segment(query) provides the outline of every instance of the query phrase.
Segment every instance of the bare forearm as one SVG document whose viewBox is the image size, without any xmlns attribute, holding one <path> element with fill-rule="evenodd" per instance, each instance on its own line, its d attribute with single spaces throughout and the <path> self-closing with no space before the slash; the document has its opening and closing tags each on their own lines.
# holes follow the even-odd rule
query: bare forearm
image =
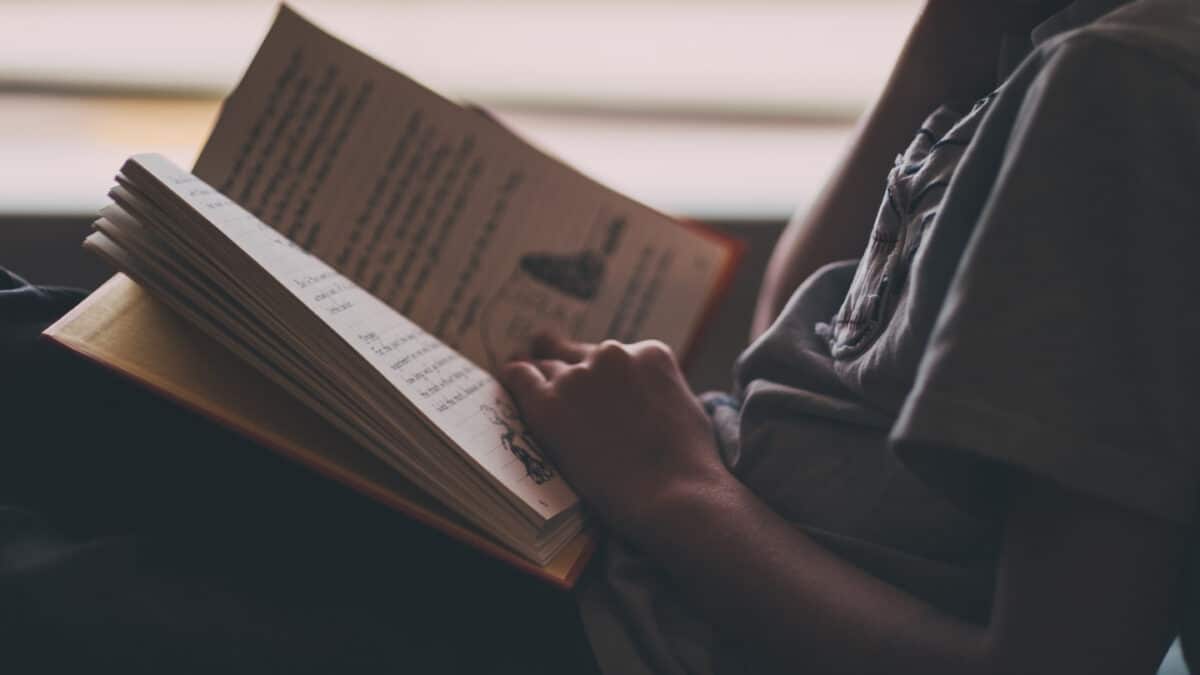
<svg viewBox="0 0 1200 675">
<path fill-rule="evenodd" d="M 1106 501 L 1066 490 L 1048 481 L 1028 480 L 1012 487 L 992 616 L 986 627 L 966 624 L 840 560 L 784 521 L 731 476 L 713 476 L 664 486 L 648 504 L 643 518 L 624 531 L 634 543 L 680 583 L 686 596 L 727 636 L 738 636 L 786 672 L 827 673 L 900 673 L 997 675 L 1083 672 L 1107 675 L 1154 672 L 1175 629 L 1187 539 L 1181 526 L 1129 511 Z"/>
<path fill-rule="evenodd" d="M 769 652 L 770 660 L 806 672 L 894 673 L 899 672 L 945 673 L 984 672 L 984 630 L 956 620 L 843 562 L 781 519 L 733 478 L 675 487 L 665 491 L 632 534 L 635 544 L 666 568 L 715 624 Z"/>
<path fill-rule="evenodd" d="M 739 636 L 769 663 L 782 663 L 789 672 L 1035 674 L 1070 671 L 1110 675 L 1152 673 L 1174 631 L 1190 527 L 1131 510 L 1096 496 L 1073 491 L 1054 481 L 1014 472 L 1007 484 L 1005 534 L 991 616 L 986 628 L 966 624 L 844 562 L 786 523 L 731 475 L 719 461 L 709 420 L 666 347 L 656 342 L 586 344 L 548 337 L 533 341 L 530 358 L 507 364 L 500 374 L 541 443 L 593 512 L 678 580 L 684 594 L 729 637 Z"/>
<path fill-rule="evenodd" d="M 893 160 L 924 119 L 937 105 L 954 100 L 969 100 L 986 92 L 994 83 L 996 58 L 999 52 L 1000 32 L 996 21 L 979 21 L 979 13 L 987 10 L 957 2 L 929 2 L 915 24 L 882 94 L 860 123 L 848 152 L 815 204 L 803 214 L 798 214 L 783 232 L 766 271 L 753 322 L 752 338 L 762 332 L 773 320 L 796 287 L 814 271 L 829 262 L 860 256 L 879 204 L 885 178 Z"/>
</svg>

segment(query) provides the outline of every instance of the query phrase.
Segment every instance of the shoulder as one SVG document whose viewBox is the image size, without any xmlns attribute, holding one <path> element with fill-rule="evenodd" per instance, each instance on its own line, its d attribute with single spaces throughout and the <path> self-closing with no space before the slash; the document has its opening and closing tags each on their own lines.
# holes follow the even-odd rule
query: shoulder
<svg viewBox="0 0 1200 675">
<path fill-rule="evenodd" d="M 1102 156 L 1118 152 L 1128 160 L 1139 158 L 1152 161 L 1167 160 L 1163 154 L 1189 153 L 1192 161 L 1200 149 L 1200 33 L 1196 39 L 1196 58 L 1180 52 L 1168 53 L 1157 48 L 1153 31 L 1138 31 L 1139 40 L 1130 39 L 1131 33 L 1116 34 L 1100 23 L 1059 36 L 1042 44 L 1027 60 L 1022 85 L 1009 92 L 1011 107 L 1007 151 L 1028 150 L 1033 139 L 1045 150 L 1070 151 L 1068 156 L 1091 162 Z M 1050 165 L 1067 160 L 1050 158 Z"/>
<path fill-rule="evenodd" d="M 1155 92 L 1171 85 L 1176 99 L 1196 101 L 1200 86 L 1200 3 L 1184 0 L 1141 0 L 1132 3 L 1086 26 L 1057 36 L 1040 45 L 1030 59 L 1036 63 L 1040 86 L 1078 92 L 1083 99 L 1114 95 L 1136 96 Z"/>
</svg>

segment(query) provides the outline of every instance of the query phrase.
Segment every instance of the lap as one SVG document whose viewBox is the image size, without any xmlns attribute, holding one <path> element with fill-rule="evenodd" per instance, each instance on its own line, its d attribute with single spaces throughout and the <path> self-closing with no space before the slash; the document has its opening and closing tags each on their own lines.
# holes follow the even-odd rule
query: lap
<svg viewBox="0 0 1200 675">
<path fill-rule="evenodd" d="M 39 340 L 36 334 L 77 298 L 64 291 L 18 297 L 0 280 L 0 372 L 5 373 L 0 412 L 0 559 L 0 606 L 8 606 L 0 630 L 30 657 L 82 664 L 110 662 L 137 669 L 212 670 L 315 672 L 378 669 L 391 665 L 407 670 L 465 672 L 470 671 L 577 672 L 595 669 L 571 596 L 518 573 Z M 42 652 L 42 643 L 76 647 Z"/>
</svg>

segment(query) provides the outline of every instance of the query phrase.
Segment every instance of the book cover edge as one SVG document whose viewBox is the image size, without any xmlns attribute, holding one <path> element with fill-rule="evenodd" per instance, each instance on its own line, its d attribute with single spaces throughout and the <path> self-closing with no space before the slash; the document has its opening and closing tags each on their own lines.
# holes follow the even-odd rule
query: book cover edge
<svg viewBox="0 0 1200 675">
<path fill-rule="evenodd" d="M 597 548 L 597 534 L 592 530 L 585 530 L 575 536 L 586 538 L 584 545 L 563 576 L 556 575 L 459 523 L 454 522 L 411 501 L 395 495 L 365 479 L 358 478 L 351 472 L 304 451 L 286 447 L 281 443 L 222 415 L 172 390 L 168 384 L 156 382 L 154 378 L 118 364 L 61 335 L 62 328 L 87 310 L 88 301 L 118 278 L 119 274 L 108 280 L 95 291 L 42 332 L 43 339 L 140 386 L 214 423 L 230 429 L 261 446 L 324 476 L 360 494 L 440 532 L 460 543 L 564 590 L 571 590 Z"/>
</svg>

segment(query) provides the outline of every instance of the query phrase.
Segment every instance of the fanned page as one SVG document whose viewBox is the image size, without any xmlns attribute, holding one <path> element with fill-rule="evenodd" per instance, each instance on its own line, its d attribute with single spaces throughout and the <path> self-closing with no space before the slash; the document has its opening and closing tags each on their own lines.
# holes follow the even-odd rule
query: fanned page
<svg viewBox="0 0 1200 675">
<path fill-rule="evenodd" d="M 122 171 L 140 184 L 149 179 L 171 194 L 243 252 L 343 340 L 471 460 L 540 517 L 548 521 L 577 504 L 577 497 L 560 477 L 543 464 L 537 454 L 524 447 L 515 408 L 502 386 L 490 375 L 434 337 L 190 173 L 185 172 L 158 155 L 140 155 L 131 159 Z"/>
<path fill-rule="evenodd" d="M 454 104 L 316 28 L 284 6 L 238 88 L 228 98 L 193 173 L 362 287 L 363 306 L 372 294 L 483 368 L 493 371 L 537 329 L 550 328 L 583 340 L 657 338 L 683 351 L 735 258 L 733 247 L 619 195 L 545 155 L 487 117 Z M 401 349 L 401 332 L 376 338 L 374 350 Z"/>
</svg>

